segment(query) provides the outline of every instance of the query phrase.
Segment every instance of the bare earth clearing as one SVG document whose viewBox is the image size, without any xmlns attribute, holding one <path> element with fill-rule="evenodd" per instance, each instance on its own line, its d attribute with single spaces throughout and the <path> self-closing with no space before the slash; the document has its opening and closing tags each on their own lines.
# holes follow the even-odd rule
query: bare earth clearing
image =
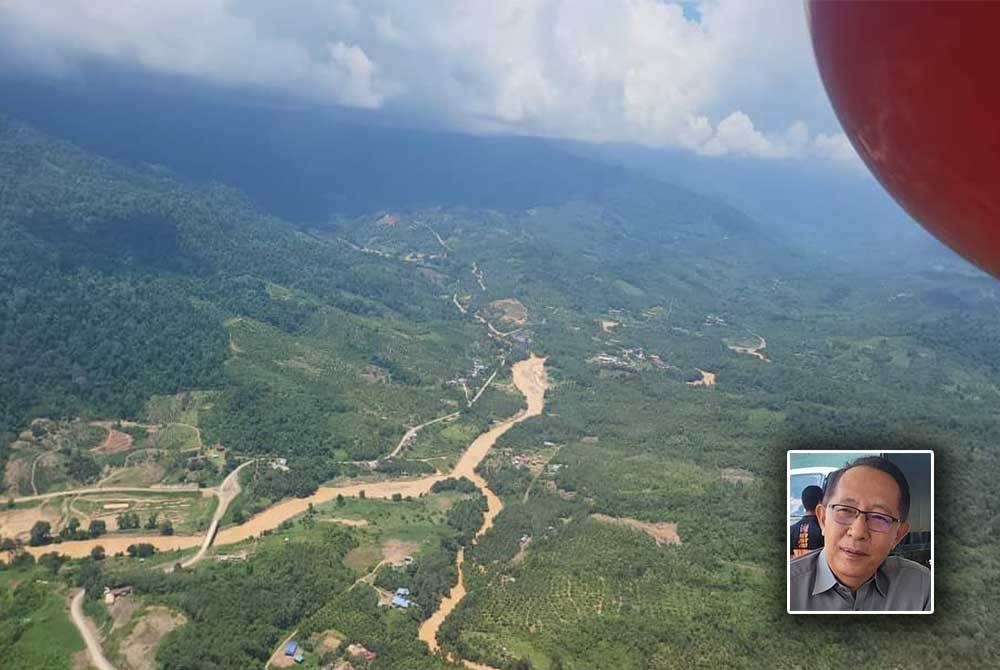
<svg viewBox="0 0 1000 670">
<path fill-rule="evenodd" d="M 398 566 L 405 564 L 405 557 L 411 555 L 419 549 L 419 544 L 414 542 L 406 542 L 396 539 L 390 539 L 383 543 L 381 550 L 385 562 Z"/>
<path fill-rule="evenodd" d="M 122 655 L 128 667 L 132 670 L 154 670 L 155 649 L 166 634 L 187 622 L 186 616 L 162 606 L 154 606 L 149 608 L 142 614 L 141 618 L 129 635 L 122 643 Z"/>
<path fill-rule="evenodd" d="M 687 382 L 688 385 L 695 386 L 714 386 L 716 383 L 716 374 L 705 370 L 697 369 L 701 375 L 701 379 L 699 380 Z"/>
<path fill-rule="evenodd" d="M 369 522 L 365 519 L 353 519 L 337 517 L 332 518 L 323 518 L 319 520 L 323 522 L 334 523 L 354 527 L 364 527 L 369 525 Z"/>
<path fill-rule="evenodd" d="M 658 546 L 666 544 L 680 544 L 681 540 L 677 532 L 677 527 L 676 523 L 662 522 L 651 523 L 625 517 L 613 517 L 603 514 L 591 514 L 591 518 L 604 523 L 628 527 L 642 532 L 653 538 Z"/>
<path fill-rule="evenodd" d="M 770 359 L 765 356 L 763 351 L 766 347 L 766 341 L 762 336 L 755 335 L 759 341 L 756 346 L 727 345 L 727 348 L 739 354 L 749 355 L 755 357 L 764 362 L 770 362 Z"/>
<path fill-rule="evenodd" d="M 503 313 L 499 318 L 500 322 L 509 323 L 520 326 L 527 324 L 528 313 L 526 308 L 519 300 L 511 298 L 505 298 L 491 302 L 489 306 Z"/>
<path fill-rule="evenodd" d="M 38 507 L 3 511 L 0 515 L 0 535 L 24 540 L 28 539 L 31 527 L 38 521 L 47 521 L 54 527 L 60 517 L 60 512 L 57 506 L 51 505 L 47 506 L 43 505 Z"/>
<path fill-rule="evenodd" d="M 129 450 L 133 444 L 133 440 L 132 435 L 109 428 L 109 434 L 101 444 L 92 451 L 108 454 Z"/>
</svg>

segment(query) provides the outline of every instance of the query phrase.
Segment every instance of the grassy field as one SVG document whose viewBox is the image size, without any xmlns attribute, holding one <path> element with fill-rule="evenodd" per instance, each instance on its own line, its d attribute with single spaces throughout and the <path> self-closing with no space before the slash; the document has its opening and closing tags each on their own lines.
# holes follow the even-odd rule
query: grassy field
<svg viewBox="0 0 1000 670">
<path fill-rule="evenodd" d="M 367 525 L 355 527 L 359 544 L 349 555 L 356 566 L 370 571 L 375 562 L 382 559 L 381 547 L 390 540 L 416 545 L 410 553 L 417 557 L 422 549 L 437 549 L 442 540 L 450 538 L 453 533 L 445 524 L 445 514 L 452 501 L 458 497 L 452 493 L 442 493 L 409 500 L 394 501 L 347 498 L 341 506 L 335 502 L 327 503 L 316 508 L 316 520 L 320 523 L 333 523 L 332 519 L 363 520 Z M 362 565 L 362 557 L 377 560 Z"/>
<path fill-rule="evenodd" d="M 218 392 L 202 391 L 189 391 L 173 395 L 155 395 L 148 400 L 143 413 L 145 419 L 151 423 L 161 424 L 178 423 L 193 426 L 199 425 L 199 421 L 204 412 L 209 411 L 218 396 Z"/>
<path fill-rule="evenodd" d="M 84 643 L 69 618 L 67 589 L 47 572 L 39 569 L 0 570 L 0 631 L 0 657 L 4 668 L 11 670 L 69 670 L 72 666 L 71 657 L 84 649 Z"/>
</svg>

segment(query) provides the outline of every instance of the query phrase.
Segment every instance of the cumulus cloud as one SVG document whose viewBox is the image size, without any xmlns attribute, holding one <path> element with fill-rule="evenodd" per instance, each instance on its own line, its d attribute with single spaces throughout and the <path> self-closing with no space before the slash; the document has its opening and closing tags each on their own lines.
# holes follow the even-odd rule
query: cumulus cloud
<svg viewBox="0 0 1000 670">
<path fill-rule="evenodd" d="M 714 0 L 685 7 L 662 0 L 480 0 L 411 2 L 407 0 L 191 0 L 111 2 L 53 0 L 46 2 L 0 2 L 0 42 L 23 63 L 53 71 L 69 72 L 77 61 L 96 58 L 231 84 L 256 86 L 304 98 L 419 117 L 462 131 L 515 133 L 598 142 L 623 142 L 683 148 L 708 155 L 745 155 L 763 158 L 820 158 L 849 164 L 858 161 L 844 135 L 835 131 L 816 75 L 800 5 L 778 0 Z M 828 132 L 812 134 L 805 122 L 815 119 Z"/>
<path fill-rule="evenodd" d="M 254 85 L 295 95 L 320 98 L 350 107 L 377 108 L 397 89 L 394 81 L 381 75 L 362 47 L 347 40 L 327 43 L 325 57 L 315 57 L 302 45 L 287 39 L 269 39 L 261 35 L 253 19 L 233 14 L 227 0 L 134 0 L 130 2 L 94 2 L 87 0 L 54 0 L 50 2 L 0 2 L 0 36 L 8 60 L 16 60 L 20 66 L 35 65 L 51 72 L 70 73 L 76 61 L 95 58 L 136 65 L 160 72 L 193 76 L 230 84 Z"/>
</svg>

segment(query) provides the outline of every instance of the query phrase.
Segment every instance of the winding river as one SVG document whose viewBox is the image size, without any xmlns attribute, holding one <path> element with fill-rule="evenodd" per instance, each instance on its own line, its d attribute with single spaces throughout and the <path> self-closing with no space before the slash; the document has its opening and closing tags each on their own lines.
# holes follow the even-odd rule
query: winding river
<svg viewBox="0 0 1000 670">
<path fill-rule="evenodd" d="M 517 423 L 541 414 L 544 406 L 544 394 L 547 387 L 544 366 L 545 359 L 535 356 L 515 364 L 512 369 L 514 384 L 526 397 L 527 407 L 477 437 L 463 455 L 452 472 L 452 476 L 469 478 L 485 496 L 488 504 L 483 523 L 473 539 L 474 543 L 492 527 L 494 519 L 503 507 L 502 501 L 488 486 L 485 480 L 474 471 L 499 438 Z M 436 611 L 420 625 L 419 638 L 426 643 L 432 652 L 438 651 L 437 633 L 444 620 L 466 595 L 463 576 L 464 548 L 459 547 L 456 559 L 458 581 Z M 462 660 L 468 668 L 484 668 L 489 667 Z"/>
<path fill-rule="evenodd" d="M 393 495 L 414 496 L 429 492 L 434 483 L 448 477 L 465 477 L 471 480 L 487 499 L 488 506 L 482 525 L 474 537 L 474 543 L 492 527 L 494 519 L 503 507 L 501 500 L 488 486 L 485 480 L 476 473 L 476 469 L 499 438 L 516 424 L 542 413 L 546 388 L 545 358 L 533 355 L 512 365 L 513 382 L 526 399 L 526 407 L 507 419 L 496 424 L 476 438 L 462 455 L 451 472 L 417 479 L 405 479 L 320 488 L 308 498 L 286 499 L 259 513 L 243 524 L 223 529 L 216 534 L 214 544 L 221 545 L 236 543 L 258 535 L 265 530 L 277 528 L 280 523 L 306 511 L 309 506 L 333 500 L 339 495 L 356 496 L 363 490 L 368 498 L 389 498 Z M 181 550 L 203 545 L 205 535 L 129 535 L 105 537 L 25 549 L 36 556 L 53 551 L 75 558 L 87 557 L 95 546 L 102 546 L 108 554 L 124 552 L 128 546 L 139 542 L 151 544 L 161 551 Z M 461 547 L 457 555 L 458 582 L 434 613 L 419 628 L 419 637 L 434 651 L 438 650 L 437 633 L 444 620 L 466 595 L 462 570 L 464 551 Z M 464 661 L 468 667 L 483 668 L 487 667 Z"/>
</svg>

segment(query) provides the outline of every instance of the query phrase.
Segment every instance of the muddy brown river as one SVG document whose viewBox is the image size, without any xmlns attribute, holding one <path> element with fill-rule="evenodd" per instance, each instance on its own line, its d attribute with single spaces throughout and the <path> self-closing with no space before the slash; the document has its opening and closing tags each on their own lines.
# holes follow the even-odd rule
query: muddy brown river
<svg viewBox="0 0 1000 670">
<path fill-rule="evenodd" d="M 306 511 L 308 507 L 333 500 L 339 495 L 356 496 L 363 490 L 368 498 L 389 498 L 395 494 L 414 496 L 429 492 L 434 483 L 448 477 L 465 477 L 471 480 L 487 498 L 488 507 L 482 525 L 474 537 L 474 543 L 492 527 L 494 519 L 503 507 L 501 500 L 475 471 L 498 439 L 516 424 L 542 414 L 546 387 L 545 358 L 533 355 L 512 365 L 513 382 L 526 398 L 527 407 L 476 437 L 450 473 L 415 479 L 402 479 L 319 488 L 314 494 L 306 498 L 286 499 L 256 515 L 243 524 L 219 530 L 213 545 L 233 544 L 260 535 L 263 531 L 277 528 L 280 523 Z M 101 545 L 109 555 L 125 551 L 130 544 L 150 543 L 160 551 L 171 551 L 199 546 L 204 541 L 204 535 L 177 535 L 169 537 L 157 535 L 132 535 L 128 536 L 107 536 L 93 540 L 77 541 L 39 547 L 26 547 L 35 556 L 54 551 L 76 558 L 87 557 L 95 546 Z M 466 595 L 462 569 L 465 549 L 460 548 L 457 554 L 458 581 L 436 611 L 420 625 L 419 638 L 427 643 L 432 652 L 438 650 L 437 633 L 444 620 Z M 484 669 L 490 667 L 462 659 L 466 667 Z"/>
<path fill-rule="evenodd" d="M 283 500 L 251 518 L 244 524 L 218 530 L 214 545 L 221 545 L 235 543 L 259 535 L 262 531 L 277 528 L 280 523 L 306 511 L 311 503 L 315 505 L 335 499 L 338 495 L 356 496 L 363 490 L 366 496 L 372 498 L 389 498 L 396 493 L 415 496 L 428 492 L 434 483 L 448 477 L 466 477 L 473 481 L 487 497 L 489 507 L 483 525 L 477 534 L 477 538 L 491 528 L 493 519 L 503 506 L 500 500 L 486 485 L 485 481 L 474 472 L 498 438 L 519 422 L 541 414 L 546 386 L 544 358 L 533 356 L 512 365 L 514 385 L 526 396 L 527 407 L 478 436 L 460 458 L 451 473 L 415 479 L 405 479 L 360 483 L 335 487 L 322 487 L 309 497 Z M 87 557 L 94 547 L 100 545 L 110 554 L 125 550 L 129 544 L 150 543 L 162 552 L 199 546 L 205 537 L 199 534 L 166 536 L 152 535 L 105 536 L 97 539 L 67 542 L 39 547 L 25 547 L 35 556 L 55 551 L 73 558 Z"/>
</svg>

